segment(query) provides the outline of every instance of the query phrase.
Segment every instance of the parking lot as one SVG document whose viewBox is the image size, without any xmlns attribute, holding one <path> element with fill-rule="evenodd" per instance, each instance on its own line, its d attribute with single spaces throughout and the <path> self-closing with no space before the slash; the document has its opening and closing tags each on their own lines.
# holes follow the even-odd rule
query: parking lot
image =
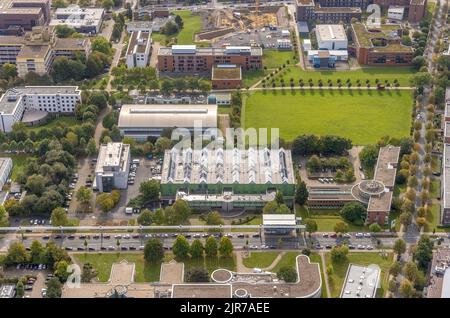
<svg viewBox="0 0 450 318">
<path fill-rule="evenodd" d="M 228 35 L 223 37 L 216 42 L 216 46 L 225 46 L 229 45 L 234 46 L 248 46 L 249 44 L 253 46 L 259 46 L 263 48 L 277 48 L 277 39 L 290 39 L 290 37 L 282 36 L 280 27 L 272 30 L 266 27 L 266 28 L 251 30 L 253 31 L 242 31 L 234 33 Z"/>
</svg>

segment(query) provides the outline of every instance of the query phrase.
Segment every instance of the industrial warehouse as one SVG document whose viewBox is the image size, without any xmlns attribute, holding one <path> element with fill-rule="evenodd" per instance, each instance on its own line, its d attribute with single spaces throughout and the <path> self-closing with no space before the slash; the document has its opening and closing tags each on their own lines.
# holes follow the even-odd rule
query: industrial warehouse
<svg viewBox="0 0 450 318">
<path fill-rule="evenodd" d="M 174 199 L 179 198 L 187 201 L 191 207 L 198 209 L 217 209 L 225 212 L 246 209 L 253 210 L 260 209 L 269 201 L 273 200 L 277 191 L 282 191 L 287 205 L 292 206 L 295 192 L 295 179 L 292 161 L 291 152 L 282 148 L 278 150 L 258 149 L 250 148 L 246 150 L 237 149 L 227 150 L 220 148 L 214 150 L 205 148 L 200 150 L 185 149 L 181 151 L 175 148 L 165 152 L 162 174 L 161 189 L 162 199 L 170 204 Z"/>
</svg>

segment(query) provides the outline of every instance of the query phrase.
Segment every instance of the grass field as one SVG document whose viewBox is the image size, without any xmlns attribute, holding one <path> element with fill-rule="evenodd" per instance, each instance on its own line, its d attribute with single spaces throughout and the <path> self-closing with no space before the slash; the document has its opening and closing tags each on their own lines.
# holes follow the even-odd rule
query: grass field
<svg viewBox="0 0 450 318">
<path fill-rule="evenodd" d="M 64 117 L 60 117 L 52 119 L 46 123 L 42 125 L 26 127 L 30 131 L 34 130 L 36 132 L 43 128 L 46 128 L 51 129 L 60 126 L 64 127 L 68 127 L 76 125 L 82 123 L 79 121 L 74 117 L 68 117 L 62 116 Z"/>
<path fill-rule="evenodd" d="M 284 64 L 287 64 L 288 59 L 290 63 L 293 63 L 294 52 L 292 51 L 288 51 L 268 50 L 264 50 L 263 53 L 263 65 L 269 69 L 273 69 L 278 67 Z"/>
<path fill-rule="evenodd" d="M 194 34 L 201 30 L 202 25 L 201 24 L 201 16 L 193 14 L 190 10 L 178 10 L 172 12 L 175 14 L 180 15 L 184 23 L 183 29 L 177 34 L 170 36 L 170 38 L 175 37 L 177 38 L 177 44 L 183 45 L 188 44 L 193 44 L 194 40 Z M 152 33 L 152 38 L 154 42 L 164 42 L 166 40 L 166 36 L 162 34 L 158 33 Z"/>
<path fill-rule="evenodd" d="M 112 264 L 124 260 L 135 263 L 135 282 L 152 282 L 159 281 L 160 273 L 161 263 L 149 263 L 144 260 L 143 253 L 100 253 L 96 254 L 82 253 L 72 254 L 81 268 L 83 263 L 91 263 L 98 272 L 98 278 L 100 282 L 106 282 L 110 277 Z M 198 260 L 192 259 L 184 260 L 185 268 L 185 273 L 193 268 L 200 267 L 206 268 L 210 274 L 217 268 L 225 268 L 231 270 L 236 270 L 235 262 L 234 258 L 219 258 L 215 259 L 203 258 Z M 164 261 L 170 261 L 174 256 L 170 253 L 166 253 Z"/>
<path fill-rule="evenodd" d="M 344 281 L 347 270 L 350 263 L 361 265 L 366 265 L 375 264 L 379 266 L 381 270 L 381 275 L 380 279 L 381 285 L 377 292 L 377 298 L 382 298 L 387 289 L 388 281 L 388 270 L 393 261 L 393 254 L 391 253 L 386 257 L 381 256 L 379 253 L 373 252 L 368 253 L 364 252 L 365 253 L 348 253 L 348 260 L 342 263 L 332 263 L 330 253 L 326 254 L 326 264 L 332 264 L 333 268 L 332 280 L 329 284 L 331 291 L 331 297 L 335 298 L 339 297 Z"/>
<path fill-rule="evenodd" d="M 143 253 L 117 253 L 91 254 L 87 253 L 85 254 L 73 254 L 77 262 L 80 263 L 81 268 L 83 263 L 91 263 L 98 273 L 98 278 L 100 282 L 106 282 L 110 277 L 112 264 L 124 260 L 135 263 L 135 282 L 151 282 L 159 280 L 161 263 L 150 264 L 144 261 Z"/>
<path fill-rule="evenodd" d="M 251 252 L 249 257 L 243 259 L 243 264 L 248 268 L 265 268 L 271 265 L 274 260 L 278 256 L 279 252 Z"/>
<path fill-rule="evenodd" d="M 19 172 L 21 172 L 25 164 L 26 160 L 26 159 L 30 157 L 30 155 L 26 154 L 8 154 L 3 156 L 8 157 L 10 157 L 11 158 L 13 162 L 13 166 L 10 178 L 15 181 Z"/>
<path fill-rule="evenodd" d="M 408 136 L 411 124 L 412 98 L 410 91 L 389 91 L 345 90 L 313 90 L 305 89 L 303 90 L 288 90 L 280 91 L 272 90 L 252 93 L 246 101 L 243 121 L 245 128 L 253 127 L 258 128 L 279 128 L 281 138 L 289 141 L 302 134 L 310 134 L 323 135 L 330 134 L 350 138 L 356 146 L 374 143 L 381 137 L 387 135 L 398 138 Z"/>
</svg>

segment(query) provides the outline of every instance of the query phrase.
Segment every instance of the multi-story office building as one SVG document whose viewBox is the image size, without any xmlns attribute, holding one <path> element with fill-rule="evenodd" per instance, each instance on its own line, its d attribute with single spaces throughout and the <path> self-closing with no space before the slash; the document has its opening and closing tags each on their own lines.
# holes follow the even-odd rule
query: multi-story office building
<svg viewBox="0 0 450 318">
<path fill-rule="evenodd" d="M 78 52 L 86 57 L 88 57 L 91 51 L 91 42 L 87 39 L 65 38 L 57 38 L 52 48 L 53 52 L 53 58 L 64 56 L 65 57 L 74 58 Z"/>
<path fill-rule="evenodd" d="M 242 46 L 228 46 L 224 48 L 197 48 L 196 45 L 174 45 L 171 47 L 163 47 L 159 49 L 158 56 L 158 70 L 161 72 L 196 73 L 209 72 L 214 65 L 223 64 L 232 64 L 240 66 L 243 71 L 248 70 L 262 69 L 262 49 L 258 47 Z"/>
<path fill-rule="evenodd" d="M 42 26 L 46 24 L 50 18 L 50 8 L 51 0 L 0 0 L 0 29 L 6 29 L 12 26 L 19 26 L 27 30 L 31 30 L 34 26 Z"/>
<path fill-rule="evenodd" d="M 50 45 L 46 45 L 27 45 L 23 46 L 21 50 L 16 59 L 17 70 L 19 77 L 25 77 L 28 72 L 34 72 L 40 75 L 48 74 L 53 60 L 52 51 Z"/>
<path fill-rule="evenodd" d="M 81 102 L 81 91 L 75 86 L 27 86 L 8 90 L 0 99 L 0 131 L 5 132 L 10 132 L 14 123 L 21 121 L 26 110 L 34 110 L 51 113 L 73 113 L 77 104 Z"/>
<path fill-rule="evenodd" d="M 127 187 L 128 176 L 130 167 L 131 159 L 130 145 L 117 142 L 113 143 L 103 144 L 100 146 L 98 158 L 95 170 L 95 178 L 93 186 L 101 192 L 109 192 L 114 189 L 126 189 Z"/>
<path fill-rule="evenodd" d="M 147 66 L 149 62 L 149 58 L 151 53 L 152 43 L 151 36 L 151 32 L 146 32 L 138 31 L 132 33 L 128 46 L 126 56 L 126 64 L 128 68 L 138 67 L 142 68 Z"/>
<path fill-rule="evenodd" d="M 74 28 L 77 32 L 84 33 L 96 34 L 100 31 L 104 16 L 105 12 L 104 8 L 81 8 L 76 5 L 72 5 L 66 8 L 60 8 L 56 9 L 55 14 L 55 18 L 50 21 L 50 26 L 65 25 Z"/>
<path fill-rule="evenodd" d="M 450 160 L 450 136 L 449 128 L 450 122 L 450 88 L 446 89 L 445 101 L 446 105 L 445 104 L 444 118 L 445 122 L 444 135 L 444 146 L 442 162 L 441 192 L 441 204 L 440 219 L 440 223 L 444 225 L 450 225 Z"/>
<path fill-rule="evenodd" d="M 177 198 L 185 200 L 192 207 L 198 209 L 216 209 L 226 211 L 245 209 L 261 210 L 267 202 L 274 200 L 277 191 L 282 192 L 287 205 L 293 206 L 295 191 L 295 178 L 290 150 L 280 149 L 256 149 L 251 147 L 246 150 L 236 149 L 222 149 L 224 148 L 194 150 L 189 148 L 181 150 L 176 149 L 166 150 L 163 165 L 161 184 L 161 191 L 162 199 L 170 203 Z"/>
</svg>

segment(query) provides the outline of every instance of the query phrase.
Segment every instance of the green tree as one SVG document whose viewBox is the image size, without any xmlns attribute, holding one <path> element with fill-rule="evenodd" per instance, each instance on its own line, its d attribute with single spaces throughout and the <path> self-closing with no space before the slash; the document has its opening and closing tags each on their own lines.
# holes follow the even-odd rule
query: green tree
<svg viewBox="0 0 450 318">
<path fill-rule="evenodd" d="M 91 189 L 84 186 L 81 186 L 77 191 L 75 195 L 77 200 L 80 204 L 85 205 L 89 204 L 91 201 L 93 196 L 92 191 Z"/>
<path fill-rule="evenodd" d="M 199 258 L 203 257 L 204 249 L 204 247 L 201 241 L 197 239 L 193 241 L 190 247 L 190 253 L 192 258 Z"/>
<path fill-rule="evenodd" d="M 148 226 L 152 224 L 152 213 L 150 210 L 146 209 L 144 209 L 139 215 L 137 219 L 138 224 L 146 226 Z"/>
<path fill-rule="evenodd" d="M 216 241 L 215 237 L 211 236 L 207 238 L 205 244 L 205 253 L 207 257 L 212 258 L 217 257 L 218 249 L 217 241 Z"/>
<path fill-rule="evenodd" d="M 71 36 L 76 31 L 72 28 L 65 24 L 61 24 L 63 25 L 58 25 L 55 27 L 55 31 L 56 35 L 60 38 L 67 38 Z"/>
<path fill-rule="evenodd" d="M 362 166 L 366 169 L 373 169 L 377 161 L 378 157 L 378 152 L 379 150 L 377 146 L 373 145 L 367 145 L 360 151 L 359 156 L 360 161 Z"/>
<path fill-rule="evenodd" d="M 284 266 L 280 268 L 277 273 L 277 277 L 282 280 L 283 280 L 288 283 L 293 283 L 297 281 L 297 272 L 293 267 L 289 266 Z"/>
<path fill-rule="evenodd" d="M 221 256 L 224 257 L 231 257 L 233 250 L 233 245 L 231 241 L 228 237 L 224 236 L 222 237 L 221 237 L 218 250 Z"/>
<path fill-rule="evenodd" d="M 96 276 L 97 278 L 98 273 L 92 265 L 91 263 L 84 263 L 83 265 L 81 277 L 81 282 L 86 283 L 90 283 Z"/>
<path fill-rule="evenodd" d="M 184 23 L 181 17 L 179 16 L 181 15 L 176 15 L 175 20 L 175 22 L 178 26 L 181 31 L 182 27 L 183 29 Z"/>
<path fill-rule="evenodd" d="M 190 246 L 189 243 L 183 235 L 178 235 L 173 245 L 173 251 L 174 255 L 178 258 L 183 259 L 187 258 L 190 250 Z"/>
<path fill-rule="evenodd" d="M 103 0 L 102 3 L 102 7 L 106 9 L 106 10 L 110 10 L 114 5 L 114 4 L 113 0 Z"/>
<path fill-rule="evenodd" d="M 381 231 L 381 229 L 380 225 L 376 223 L 371 223 L 373 224 L 370 224 L 369 228 L 370 232 L 377 233 Z"/>
<path fill-rule="evenodd" d="M 401 272 L 402 268 L 400 262 L 396 261 L 390 266 L 389 273 L 395 277 Z"/>
<path fill-rule="evenodd" d="M 417 266 L 414 262 L 408 262 L 404 265 L 403 270 L 403 274 L 407 279 L 413 283 L 415 283 L 417 280 L 419 276 L 419 270 Z"/>
<path fill-rule="evenodd" d="M 400 255 L 404 253 L 406 250 L 406 243 L 403 239 L 399 238 L 394 242 L 393 249 L 395 253 Z"/>
<path fill-rule="evenodd" d="M 91 156 L 95 155 L 97 153 L 97 149 L 96 144 L 94 138 L 90 138 L 87 145 L 87 149 L 86 150 L 88 155 Z"/>
<path fill-rule="evenodd" d="M 206 224 L 209 225 L 223 225 L 224 223 L 223 219 L 220 213 L 216 211 L 213 211 L 209 212 L 206 218 Z"/>
<path fill-rule="evenodd" d="M 347 260 L 347 256 L 348 252 L 349 251 L 348 246 L 344 245 L 340 246 L 334 246 L 331 251 L 330 253 L 332 261 L 332 262 L 337 263 L 342 263 Z"/>
<path fill-rule="evenodd" d="M 344 233 L 348 232 L 348 224 L 344 222 L 340 221 L 339 221 L 335 224 L 334 229 L 334 231 L 337 233 Z"/>
<path fill-rule="evenodd" d="M 91 43 L 92 52 L 93 51 L 97 51 L 103 53 L 108 56 L 112 54 L 112 49 L 111 45 L 106 39 L 106 38 L 99 36 L 101 37 L 96 37 Z"/>
<path fill-rule="evenodd" d="M 159 199 L 160 187 L 160 183 L 156 180 L 152 179 L 152 180 L 142 182 L 139 187 L 139 190 L 142 195 L 143 199 L 145 202 L 152 201 Z"/>
<path fill-rule="evenodd" d="M 432 78 L 429 72 L 419 72 L 414 75 L 413 76 L 410 81 L 412 86 L 414 86 L 418 88 L 429 85 L 431 82 Z"/>
<path fill-rule="evenodd" d="M 295 201 L 297 204 L 302 205 L 306 204 L 309 195 L 306 184 L 304 181 L 301 181 L 296 185 Z"/>
<path fill-rule="evenodd" d="M 46 297 L 49 298 L 60 298 L 62 294 L 62 287 L 61 283 L 59 279 L 55 277 L 55 278 L 50 279 L 47 283 L 47 290 Z"/>
<path fill-rule="evenodd" d="M 366 217 L 366 210 L 365 206 L 358 202 L 351 202 L 353 203 L 348 203 L 344 205 L 344 206 L 340 211 L 340 215 L 347 221 L 356 225 L 363 225 Z"/>
<path fill-rule="evenodd" d="M 412 284 L 409 280 L 405 279 L 403 280 L 402 280 L 400 284 L 399 291 L 400 295 L 404 298 L 411 298 L 415 293 L 415 291 Z"/>
<path fill-rule="evenodd" d="M 266 214 L 290 214 L 291 212 L 288 206 L 284 204 L 279 204 L 274 200 L 275 201 L 271 201 L 267 202 L 263 209 L 263 213 Z"/>
<path fill-rule="evenodd" d="M 0 69 L 0 78 L 2 79 L 9 80 L 18 76 L 17 68 L 16 65 L 8 63 L 4 63 Z"/>
<path fill-rule="evenodd" d="M 69 222 L 66 211 L 65 212 L 64 208 L 59 207 L 57 208 L 56 208 L 52 211 L 51 216 L 52 225 L 55 226 L 66 226 L 70 223 Z"/>
<path fill-rule="evenodd" d="M 164 256 L 164 250 L 163 245 L 161 241 L 155 238 L 151 238 L 153 239 L 149 239 L 145 245 L 144 250 L 144 259 L 148 262 L 157 263 L 155 262 L 160 262 L 163 260 Z"/>
<path fill-rule="evenodd" d="M 4 206 L 2 205 L 0 205 L 0 227 L 8 227 L 9 225 L 9 217 L 7 212 Z"/>
<path fill-rule="evenodd" d="M 305 223 L 306 230 L 309 234 L 309 236 L 312 236 L 310 235 L 318 230 L 318 226 L 315 220 L 311 219 L 307 219 L 304 221 Z"/>
<path fill-rule="evenodd" d="M 33 263 L 43 263 L 44 257 L 45 249 L 40 242 L 41 241 L 35 240 L 34 239 L 30 246 L 30 261 Z"/>
<path fill-rule="evenodd" d="M 103 212 L 107 212 L 113 209 L 115 204 L 114 205 L 114 201 L 111 195 L 107 193 L 103 193 L 99 195 L 98 195 L 96 199 L 96 204 Z"/>
<path fill-rule="evenodd" d="M 7 253 L 5 260 L 6 265 L 7 264 L 11 264 L 26 263 L 28 260 L 28 254 L 23 244 L 19 242 L 12 242 L 9 247 Z"/>
<path fill-rule="evenodd" d="M 278 191 L 277 190 L 275 197 L 275 202 L 279 205 L 284 204 L 284 200 L 282 192 Z"/>
<path fill-rule="evenodd" d="M 65 282 L 67 279 L 69 275 L 68 271 L 67 273 L 68 263 L 64 260 L 62 260 L 58 262 L 55 267 L 55 273 L 54 271 L 55 276 L 59 278 L 61 282 Z"/>
<path fill-rule="evenodd" d="M 414 260 L 416 260 L 418 265 L 419 269 L 423 270 L 427 270 L 428 266 L 432 259 L 433 240 L 432 242 L 428 235 L 422 235 L 419 240 L 413 254 Z"/>
<path fill-rule="evenodd" d="M 24 285 L 21 280 L 19 280 L 16 285 L 16 297 L 18 298 L 22 298 L 24 295 L 25 290 L 24 289 Z"/>
</svg>

